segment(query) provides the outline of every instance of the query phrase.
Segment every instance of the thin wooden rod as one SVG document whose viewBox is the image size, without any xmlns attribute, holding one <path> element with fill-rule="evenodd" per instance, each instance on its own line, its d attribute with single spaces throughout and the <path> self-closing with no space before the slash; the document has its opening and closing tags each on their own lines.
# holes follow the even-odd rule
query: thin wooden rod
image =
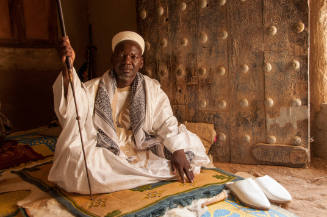
<svg viewBox="0 0 327 217">
<path fill-rule="evenodd" d="M 87 178 L 87 179 L 89 190 L 90 199 L 93 200 L 93 196 L 90 182 L 88 170 L 88 166 L 87 164 L 85 152 L 83 139 L 80 121 L 80 118 L 78 110 L 76 98 L 75 91 L 72 79 L 73 74 L 72 71 L 72 66 L 70 62 L 70 58 L 71 57 L 67 56 L 65 62 L 68 70 L 69 76 L 69 81 L 72 90 L 75 107 L 77 117 L 76 118 L 78 125 L 81 142 L 83 154 L 84 161 Z M 60 26 L 62 34 L 63 37 L 67 36 L 65 26 L 64 21 L 61 4 L 60 0 L 56 0 L 57 2 L 57 6 L 60 24 Z"/>
</svg>

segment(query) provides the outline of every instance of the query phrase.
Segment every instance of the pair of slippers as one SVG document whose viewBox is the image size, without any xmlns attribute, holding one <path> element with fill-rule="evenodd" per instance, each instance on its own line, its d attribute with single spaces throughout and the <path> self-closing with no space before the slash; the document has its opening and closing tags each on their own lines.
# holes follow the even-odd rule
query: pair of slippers
<svg viewBox="0 0 327 217">
<path fill-rule="evenodd" d="M 292 198 L 289 192 L 280 184 L 270 176 L 266 175 L 261 177 L 255 178 L 246 178 L 246 179 L 234 182 L 226 183 L 227 188 L 238 197 L 241 202 L 248 206 L 256 209 L 269 210 L 271 205 L 269 201 L 275 203 L 282 204 L 290 202 Z"/>
</svg>

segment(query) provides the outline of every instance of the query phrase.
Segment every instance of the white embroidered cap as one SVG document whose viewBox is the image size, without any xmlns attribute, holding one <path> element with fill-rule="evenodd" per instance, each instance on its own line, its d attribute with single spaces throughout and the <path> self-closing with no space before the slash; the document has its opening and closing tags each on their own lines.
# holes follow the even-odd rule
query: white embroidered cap
<svg viewBox="0 0 327 217">
<path fill-rule="evenodd" d="M 141 47 L 142 53 L 143 55 L 145 44 L 144 39 L 138 33 L 130 31 L 124 31 L 117 33 L 112 39 L 112 47 L 113 53 L 117 44 L 118 45 L 121 42 L 125 40 L 131 40 L 136 42 Z"/>
</svg>

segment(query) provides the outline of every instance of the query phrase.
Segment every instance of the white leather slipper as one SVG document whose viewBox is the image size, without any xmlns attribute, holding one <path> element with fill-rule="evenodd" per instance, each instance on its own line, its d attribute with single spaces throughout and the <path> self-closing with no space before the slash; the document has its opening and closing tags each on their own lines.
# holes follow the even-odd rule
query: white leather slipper
<svg viewBox="0 0 327 217">
<path fill-rule="evenodd" d="M 279 183 L 274 179 L 271 177 L 267 175 L 261 177 L 259 177 L 255 179 L 255 181 L 260 187 L 263 191 L 268 199 L 272 202 L 277 203 L 287 203 L 291 201 L 293 199 L 292 198 L 289 192 Z"/>
<path fill-rule="evenodd" d="M 270 203 L 264 193 L 258 185 L 252 178 L 247 178 L 249 179 L 246 179 L 235 182 L 226 183 L 226 185 L 231 191 L 231 192 L 235 194 L 241 202 L 250 207 L 257 209 L 268 210 L 270 207 Z"/>
</svg>

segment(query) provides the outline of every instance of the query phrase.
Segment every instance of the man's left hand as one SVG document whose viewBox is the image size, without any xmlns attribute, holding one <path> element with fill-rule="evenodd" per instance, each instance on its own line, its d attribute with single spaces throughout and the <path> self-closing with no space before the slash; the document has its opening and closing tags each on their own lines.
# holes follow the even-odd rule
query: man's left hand
<svg viewBox="0 0 327 217">
<path fill-rule="evenodd" d="M 193 183 L 194 175 L 191 169 L 190 163 L 189 162 L 186 158 L 186 156 L 183 149 L 182 149 L 175 151 L 172 155 L 171 163 L 174 174 L 176 171 L 177 170 L 182 181 L 184 184 L 185 180 L 184 175 L 186 175 L 186 176 L 189 181 L 189 182 Z"/>
</svg>

